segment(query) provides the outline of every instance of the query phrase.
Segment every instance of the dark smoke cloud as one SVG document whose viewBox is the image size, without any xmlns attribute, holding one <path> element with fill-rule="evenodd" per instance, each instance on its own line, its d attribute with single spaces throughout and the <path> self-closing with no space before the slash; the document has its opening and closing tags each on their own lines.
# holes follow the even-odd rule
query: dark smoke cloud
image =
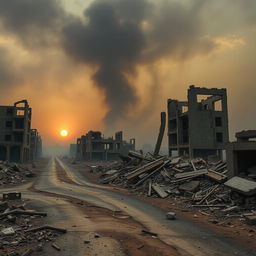
<svg viewBox="0 0 256 256">
<path fill-rule="evenodd" d="M 18 73 L 14 64 L 13 65 L 13 60 L 8 51 L 8 50 L 2 47 L 0 47 L 0 88 L 1 90 L 5 89 L 4 90 L 10 89 L 13 85 L 14 87 L 18 81 L 21 81 L 21 78 L 19 72 Z"/>
<path fill-rule="evenodd" d="M 255 24 L 256 19 L 254 13 L 256 5 L 256 0 L 195 0 L 191 1 L 161 0 L 156 1 L 144 0 L 95 0 L 84 12 L 84 17 L 71 17 L 58 0 L 0 0 L 0 17 L 1 33 L 6 33 L 15 36 L 27 50 L 33 49 L 40 53 L 40 46 L 63 48 L 66 54 L 78 62 L 86 64 L 96 70 L 93 78 L 96 86 L 104 92 L 109 111 L 106 117 L 107 123 L 114 123 L 119 117 L 125 117 L 126 113 L 133 108 L 138 101 L 135 88 L 129 82 L 128 78 L 136 76 L 136 69 L 138 65 L 155 65 L 159 59 L 168 57 L 175 61 L 185 60 L 197 55 L 207 55 L 216 49 L 219 45 L 212 38 L 216 36 L 229 35 L 236 31 L 238 24 Z M 9 84 L 14 82 L 16 75 L 15 70 L 1 64 L 8 61 L 0 51 L 0 74 L 1 83 Z"/>
<path fill-rule="evenodd" d="M 148 1 L 142 0 L 110 0 L 106 1 L 96 0 L 91 5 L 84 13 L 84 19 L 76 19 L 63 29 L 64 41 L 64 46 L 67 53 L 77 60 L 94 66 L 98 69 L 93 77 L 96 85 L 104 91 L 107 103 L 110 109 L 106 117 L 108 123 L 112 122 L 124 115 L 131 105 L 135 104 L 137 100 L 135 89 L 130 85 L 127 79 L 127 75 L 134 76 L 137 64 L 147 64 L 152 63 L 166 55 L 170 55 L 174 58 L 184 59 L 196 54 L 209 52 L 217 46 L 210 40 L 201 38 L 200 24 L 200 20 L 197 14 L 200 10 L 200 3 L 195 10 L 194 6 L 185 6 L 180 3 L 164 1 L 160 4 L 154 5 Z"/>
<path fill-rule="evenodd" d="M 57 0 L 0 0 L 0 20 L 5 30 L 9 33 L 14 35 L 20 39 L 25 46 L 31 47 L 49 45 L 56 36 L 58 30 L 63 24 L 65 19 L 66 19 L 64 10 Z"/>
<path fill-rule="evenodd" d="M 96 85 L 104 91 L 107 103 L 110 109 L 106 119 L 109 123 L 115 121 L 118 116 L 125 113 L 130 105 L 136 103 L 137 100 L 135 91 L 131 86 L 126 78 L 126 74 L 134 72 L 136 64 L 145 45 L 144 36 L 139 26 L 139 23 L 125 18 L 125 16 L 121 17 L 117 10 L 117 6 L 109 3 L 96 1 L 84 13 L 88 20 L 87 25 L 78 19 L 64 29 L 64 43 L 66 51 L 76 59 L 80 61 L 95 65 L 98 69 L 93 77 Z"/>
</svg>

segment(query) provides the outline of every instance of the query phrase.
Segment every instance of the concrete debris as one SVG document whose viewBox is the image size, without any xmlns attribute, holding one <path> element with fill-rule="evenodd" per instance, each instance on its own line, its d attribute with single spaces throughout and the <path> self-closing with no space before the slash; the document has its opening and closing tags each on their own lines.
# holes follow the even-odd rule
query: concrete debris
<svg viewBox="0 0 256 256">
<path fill-rule="evenodd" d="M 176 213 L 172 212 L 167 212 L 166 214 L 166 218 L 170 220 L 172 220 L 176 219 Z"/>
<path fill-rule="evenodd" d="M 101 167 L 97 173 L 101 173 L 100 178 L 100 182 L 104 184 L 111 184 L 129 189 L 136 193 L 150 197 L 171 198 L 184 201 L 187 209 L 203 209 L 204 215 L 214 215 L 214 218 L 233 218 L 236 211 L 236 217 L 245 220 L 242 214 L 254 212 L 253 215 L 256 215 L 256 197 L 254 196 L 256 182 L 240 178 L 240 189 L 235 185 L 234 178 L 227 181 L 227 164 L 220 160 L 216 159 L 206 161 L 202 158 L 190 159 L 183 157 L 178 157 L 174 158 L 159 156 L 155 158 L 151 155 L 145 155 L 139 154 L 140 157 L 133 152 L 129 154 L 129 162 L 125 161 L 119 162 L 114 162 Z M 235 177 L 235 180 L 239 179 Z"/>
<path fill-rule="evenodd" d="M 256 193 L 256 182 L 252 181 L 236 176 L 234 177 L 233 177 L 226 182 L 225 181 L 225 185 L 238 192 L 242 194 L 250 196 L 251 195 L 255 195 Z"/>
<path fill-rule="evenodd" d="M 61 251 L 61 249 L 56 243 L 52 243 L 52 247 L 58 251 Z"/>
<path fill-rule="evenodd" d="M 21 193 L 19 192 L 10 192 L 8 193 L 3 193 L 2 201 L 3 199 L 3 201 L 14 200 L 21 200 Z"/>
<path fill-rule="evenodd" d="M 0 161 L 0 188 L 2 184 L 3 185 L 11 185 L 23 183 L 31 178 L 33 178 L 35 175 L 32 171 L 25 167 L 21 165 L 19 165 L 15 163 L 10 163 L 6 161 Z"/>
<path fill-rule="evenodd" d="M 65 229 L 53 227 L 47 225 L 38 227 L 38 224 L 42 222 L 41 219 L 42 217 L 48 215 L 45 213 L 39 212 L 29 209 L 31 210 L 25 208 L 25 204 L 20 205 L 19 206 L 17 202 L 13 201 L 11 203 L 7 202 L 1 203 L 0 208 L 0 255 L 18 255 L 23 256 L 30 255 L 41 248 L 42 251 L 44 243 L 51 242 L 56 245 L 55 249 L 60 248 L 56 243 L 57 237 L 62 233 L 66 233 Z"/>
<path fill-rule="evenodd" d="M 15 234 L 15 230 L 11 227 L 7 228 L 5 228 L 0 231 L 1 234 L 4 235 L 11 235 Z"/>
</svg>

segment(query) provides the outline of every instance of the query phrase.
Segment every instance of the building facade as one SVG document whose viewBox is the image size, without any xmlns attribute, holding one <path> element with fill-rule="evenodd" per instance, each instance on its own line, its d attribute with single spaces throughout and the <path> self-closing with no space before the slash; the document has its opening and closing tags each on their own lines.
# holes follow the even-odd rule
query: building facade
<svg viewBox="0 0 256 256">
<path fill-rule="evenodd" d="M 231 177 L 240 175 L 247 176 L 252 179 L 256 179 L 256 130 L 249 130 L 247 131 L 243 131 L 236 133 L 237 141 L 228 143 L 226 147 L 227 157 L 227 162 L 228 176 Z"/>
<path fill-rule="evenodd" d="M 22 100 L 17 102 L 12 106 L 0 106 L 0 160 L 6 160 L 12 162 L 25 162 L 29 160 L 30 156 L 30 133 L 31 119 L 32 111 L 28 104 L 27 100 Z"/>
<path fill-rule="evenodd" d="M 111 137 L 112 138 L 104 138 L 101 132 L 97 131 L 90 131 L 86 134 L 77 139 L 77 151 L 76 158 L 82 160 L 101 160 L 105 161 L 118 159 L 119 155 L 127 153 L 130 150 L 135 150 L 135 139 L 131 139 L 129 143 L 123 140 L 123 133 L 119 132 L 115 133 L 115 138 Z"/>
<path fill-rule="evenodd" d="M 34 161 L 42 156 L 42 140 L 40 135 L 37 129 L 31 129 L 30 132 L 30 160 Z"/>
<path fill-rule="evenodd" d="M 207 88 L 196 87 L 192 85 L 188 90 L 187 101 L 179 101 L 175 99 L 168 99 L 167 105 L 168 113 L 168 138 L 169 156 L 175 151 L 178 151 L 178 155 L 182 155 L 186 154 L 192 157 L 206 157 L 210 155 L 220 155 L 222 150 L 225 149 L 225 144 L 229 139 L 228 122 L 227 89 Z"/>
</svg>

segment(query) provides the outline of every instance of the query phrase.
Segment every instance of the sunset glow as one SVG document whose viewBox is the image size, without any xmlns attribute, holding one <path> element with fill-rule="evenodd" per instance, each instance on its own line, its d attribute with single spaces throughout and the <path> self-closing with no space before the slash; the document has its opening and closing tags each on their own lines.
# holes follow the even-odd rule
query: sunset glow
<svg viewBox="0 0 256 256">
<path fill-rule="evenodd" d="M 60 135 L 63 137 L 69 136 L 68 135 L 68 131 L 64 129 L 60 131 Z"/>
</svg>

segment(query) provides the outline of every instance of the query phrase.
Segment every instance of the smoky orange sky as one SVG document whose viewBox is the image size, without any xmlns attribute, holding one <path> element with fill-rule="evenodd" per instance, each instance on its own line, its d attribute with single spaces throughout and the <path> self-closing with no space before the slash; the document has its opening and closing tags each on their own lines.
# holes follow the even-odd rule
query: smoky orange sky
<svg viewBox="0 0 256 256">
<path fill-rule="evenodd" d="M 255 49 L 256 37 L 256 1 L 252 0 L 161 0 L 157 1 L 143 0 L 94 0 L 90 1 L 24 0 L 0 0 L 0 105 L 6 105 L 22 99 L 28 100 L 33 112 L 32 127 L 39 130 L 46 148 L 54 145 L 67 146 L 89 130 L 100 130 L 107 136 L 113 136 L 115 131 L 123 130 L 125 139 L 136 138 L 138 146 L 147 143 L 154 144 L 158 133 L 160 112 L 166 110 L 166 103 L 168 98 L 186 99 L 188 85 L 223 88 L 228 89 L 229 122 L 230 138 L 233 139 L 236 131 L 256 128 L 255 114 L 256 80 L 255 67 L 256 53 Z M 64 138 L 59 135 L 60 129 L 67 129 L 70 135 Z"/>
</svg>

